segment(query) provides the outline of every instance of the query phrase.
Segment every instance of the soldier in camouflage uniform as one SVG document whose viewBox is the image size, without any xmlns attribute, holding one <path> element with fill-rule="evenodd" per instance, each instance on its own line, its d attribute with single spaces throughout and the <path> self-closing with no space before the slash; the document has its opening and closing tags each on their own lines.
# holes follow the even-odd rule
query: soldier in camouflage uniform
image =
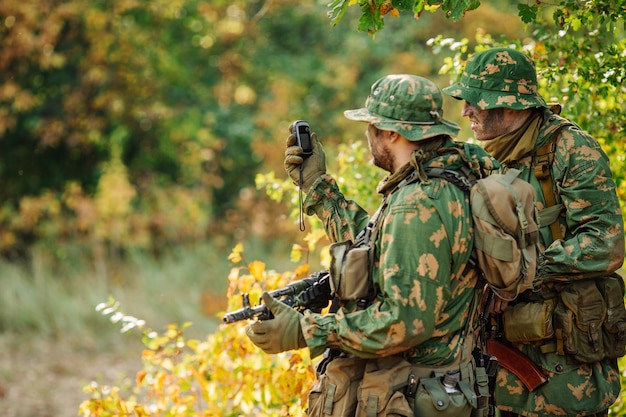
<svg viewBox="0 0 626 417">
<path fill-rule="evenodd" d="M 573 123 L 554 113 L 555 106 L 548 106 L 537 90 L 537 79 L 534 64 L 524 53 L 507 48 L 495 48 L 470 56 L 459 82 L 443 89 L 444 93 L 465 101 L 462 114 L 470 120 L 476 139 L 484 142 L 485 149 L 507 168 L 516 168 L 522 171 L 521 177 L 536 188 L 539 208 L 547 207 L 553 185 L 558 203 L 562 204 L 556 219 L 541 221 L 540 239 L 541 243 L 537 274 L 533 289 L 522 294 L 513 301 L 497 299 L 491 311 L 502 312 L 516 303 L 531 301 L 542 303 L 551 302 L 569 287 L 606 277 L 622 266 L 624 258 L 624 235 L 623 220 L 607 157 L 598 142 Z M 499 368 L 494 399 L 503 416 L 574 416 L 605 415 L 620 393 L 620 377 L 616 359 L 602 359 L 589 362 L 572 359 L 559 343 L 558 330 L 544 340 L 518 343 L 516 347 L 525 353 L 546 372 L 549 382 L 530 393 L 519 378 L 507 369 Z M 535 171 L 538 167 L 551 176 L 553 183 L 544 191 Z M 617 300 L 623 296 L 622 277 L 616 277 L 620 282 Z M 623 317 L 621 304 L 616 311 Z M 537 152 L 546 148 L 549 152 Z"/>
<path fill-rule="evenodd" d="M 337 294 L 342 300 L 341 306 L 335 313 L 319 314 L 308 311 L 301 315 L 265 294 L 263 299 L 275 315 L 274 319 L 249 325 L 248 337 L 269 354 L 308 346 L 312 357 L 316 357 L 331 348 L 342 357 L 355 357 L 366 362 L 383 358 L 398 357 L 413 365 L 423 365 L 430 372 L 437 369 L 456 369 L 471 360 L 462 347 L 472 346 L 465 332 L 477 277 L 477 269 L 469 263 L 473 236 L 468 195 L 447 180 L 427 177 L 424 170 L 433 167 L 455 170 L 472 165 L 478 177 L 494 168 L 495 161 L 478 146 L 454 142 L 451 137 L 458 133 L 458 126 L 442 118 L 442 97 L 438 88 L 427 79 L 412 75 L 388 75 L 373 84 L 365 108 L 344 112 L 347 119 L 368 122 L 366 134 L 375 165 L 390 173 L 377 187 L 383 201 L 376 215 L 371 217 L 355 202 L 347 200 L 340 191 L 334 178 L 326 173 L 324 153 L 316 135 L 312 135 L 314 154 L 307 159 L 302 159 L 302 148 L 296 146 L 293 134 L 288 137 L 285 167 L 296 185 L 301 184 L 306 194 L 304 209 L 308 215 L 315 215 L 322 221 L 330 241 L 337 243 L 358 241 L 357 235 L 369 226 L 373 231 L 369 259 L 359 277 L 360 281 L 369 282 L 370 293 L 359 296 Z M 372 405 L 369 398 L 361 401 L 361 406 Z M 407 377 L 400 370 L 393 375 L 403 375 L 405 386 Z M 467 406 L 459 416 L 470 415 Z M 363 381 L 360 392 L 364 392 L 367 384 Z M 340 415 L 354 415 L 354 411 L 349 411 Z M 388 385 L 385 389 L 402 389 Z M 382 378 L 377 383 L 386 384 Z"/>
</svg>

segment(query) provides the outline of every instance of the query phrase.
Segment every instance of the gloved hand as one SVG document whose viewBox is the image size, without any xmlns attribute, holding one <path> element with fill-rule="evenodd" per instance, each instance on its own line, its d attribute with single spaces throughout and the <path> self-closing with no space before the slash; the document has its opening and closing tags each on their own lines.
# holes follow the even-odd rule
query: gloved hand
<svg viewBox="0 0 626 417">
<path fill-rule="evenodd" d="M 271 354 L 307 347 L 302 331 L 300 323 L 301 314 L 289 306 L 274 298 L 266 292 L 262 297 L 264 303 L 274 315 L 273 319 L 262 321 L 258 321 L 247 326 L 246 331 L 248 337 L 254 344 L 265 352 Z"/>
<path fill-rule="evenodd" d="M 295 134 L 291 133 L 287 139 L 286 144 L 287 148 L 285 154 L 284 166 L 286 171 L 296 186 L 300 186 L 305 192 L 309 190 L 315 181 L 322 175 L 326 173 L 325 154 L 315 132 L 311 134 L 311 140 L 313 152 L 311 156 L 305 159 L 301 156 L 303 151 L 301 147 L 296 145 L 296 138 Z M 300 168 L 302 165 L 302 184 L 300 184 Z M 288 129 L 293 132 L 293 125 Z"/>
</svg>

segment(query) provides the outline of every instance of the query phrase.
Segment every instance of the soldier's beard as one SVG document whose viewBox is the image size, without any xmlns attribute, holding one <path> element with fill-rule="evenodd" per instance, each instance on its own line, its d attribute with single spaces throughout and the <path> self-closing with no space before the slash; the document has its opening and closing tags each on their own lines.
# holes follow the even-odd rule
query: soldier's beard
<svg viewBox="0 0 626 417">
<path fill-rule="evenodd" d="M 383 147 L 372 153 L 374 165 L 382 169 L 391 173 L 393 172 L 394 160 L 393 156 L 390 151 L 387 147 Z"/>
</svg>

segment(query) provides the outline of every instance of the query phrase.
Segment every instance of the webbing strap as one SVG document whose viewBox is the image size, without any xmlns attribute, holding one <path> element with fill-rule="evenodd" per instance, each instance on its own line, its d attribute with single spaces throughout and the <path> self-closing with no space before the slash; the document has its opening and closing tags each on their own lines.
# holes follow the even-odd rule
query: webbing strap
<svg viewBox="0 0 626 417">
<path fill-rule="evenodd" d="M 564 208 L 564 204 L 560 203 L 553 206 L 542 209 L 537 214 L 538 221 L 540 226 L 553 224 L 551 223 L 556 222 L 561 212 Z"/>
<path fill-rule="evenodd" d="M 536 153 L 533 161 L 535 177 L 540 181 L 545 202 L 545 209 L 549 209 L 554 206 L 557 206 L 553 181 L 551 174 L 551 166 L 553 162 L 556 145 L 556 138 L 560 129 L 558 129 Z M 553 216 L 553 220 L 549 225 L 553 241 L 562 239 L 563 236 L 557 216 Z"/>
<path fill-rule="evenodd" d="M 330 383 L 326 392 L 323 409 L 325 414 L 332 414 L 333 410 L 335 393 L 337 388 L 337 385 Z"/>
<path fill-rule="evenodd" d="M 373 395 L 369 395 L 367 400 L 366 409 L 366 413 L 367 417 L 376 417 L 378 413 L 378 396 Z"/>
</svg>

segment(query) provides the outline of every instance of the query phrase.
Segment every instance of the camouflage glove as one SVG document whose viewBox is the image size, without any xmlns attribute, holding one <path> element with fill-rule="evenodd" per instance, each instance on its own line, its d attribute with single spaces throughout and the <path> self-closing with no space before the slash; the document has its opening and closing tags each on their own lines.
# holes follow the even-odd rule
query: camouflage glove
<svg viewBox="0 0 626 417">
<path fill-rule="evenodd" d="M 326 173 L 325 154 L 321 145 L 317 138 L 316 132 L 311 134 L 311 141 L 313 149 L 313 154 L 306 159 L 302 157 L 302 148 L 296 145 L 296 138 L 295 134 L 291 133 L 286 142 L 286 147 L 284 165 L 286 171 L 296 186 L 300 186 L 304 192 L 308 191 L 316 180 L 322 175 Z M 300 184 L 300 170 L 302 167 L 302 184 Z M 290 126 L 290 132 L 292 132 L 292 126 Z"/>
<path fill-rule="evenodd" d="M 301 314 L 282 302 L 275 299 L 266 292 L 262 296 L 264 304 L 270 309 L 275 318 L 264 321 L 258 321 L 247 326 L 246 333 L 249 338 L 254 344 L 265 352 L 271 354 L 307 347 L 302 331 L 300 323 Z"/>
</svg>

